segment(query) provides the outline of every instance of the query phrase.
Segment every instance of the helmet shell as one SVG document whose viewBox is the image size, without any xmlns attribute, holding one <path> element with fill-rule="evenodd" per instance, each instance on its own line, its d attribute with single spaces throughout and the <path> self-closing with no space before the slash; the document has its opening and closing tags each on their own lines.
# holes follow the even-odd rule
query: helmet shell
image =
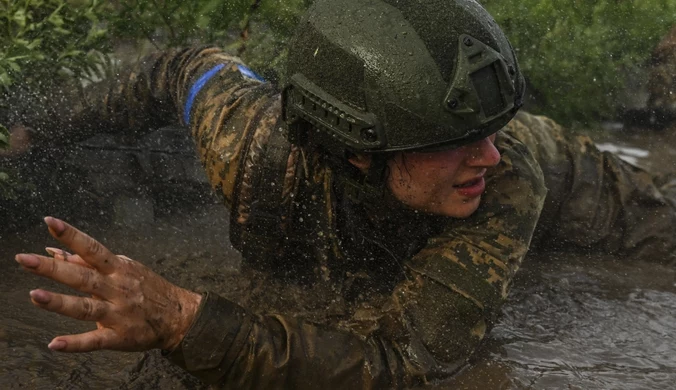
<svg viewBox="0 0 676 390">
<path fill-rule="evenodd" d="M 290 46 L 287 71 L 288 81 L 283 94 L 284 117 L 288 124 L 291 142 L 299 141 L 310 128 L 314 133 L 311 139 L 338 153 L 348 150 L 363 152 L 383 152 L 405 150 L 430 150 L 456 147 L 485 137 L 497 131 L 511 119 L 522 104 L 525 84 L 512 48 L 507 38 L 486 10 L 473 0 L 316 0 L 301 22 Z"/>
</svg>

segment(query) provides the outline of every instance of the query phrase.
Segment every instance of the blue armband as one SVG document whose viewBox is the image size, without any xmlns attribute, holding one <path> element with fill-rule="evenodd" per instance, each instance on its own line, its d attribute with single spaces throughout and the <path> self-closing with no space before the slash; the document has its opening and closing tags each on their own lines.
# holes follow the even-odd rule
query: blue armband
<svg viewBox="0 0 676 390">
<path fill-rule="evenodd" d="M 267 82 L 264 79 L 249 68 L 241 64 L 238 64 L 237 67 L 243 77 L 247 79 L 251 79 L 263 83 Z"/>
<path fill-rule="evenodd" d="M 186 101 L 184 109 L 184 113 L 183 118 L 186 125 L 189 125 L 190 118 L 190 114 L 194 100 L 197 95 L 210 79 L 226 66 L 223 64 L 219 64 L 214 67 L 205 73 L 195 82 L 191 88 Z"/>
</svg>

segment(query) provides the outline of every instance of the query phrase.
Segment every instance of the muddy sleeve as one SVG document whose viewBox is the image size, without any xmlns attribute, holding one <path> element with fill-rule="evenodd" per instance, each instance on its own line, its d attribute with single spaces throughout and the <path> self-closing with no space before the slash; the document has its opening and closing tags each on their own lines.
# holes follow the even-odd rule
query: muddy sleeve
<svg viewBox="0 0 676 390">
<path fill-rule="evenodd" d="M 203 47 L 168 51 L 148 56 L 111 79 L 103 81 L 85 88 L 83 94 L 76 99 L 70 94 L 63 91 L 66 108 L 57 110 L 53 104 L 47 113 L 38 116 L 28 123 L 37 127 L 36 136 L 46 143 L 72 142 L 102 131 L 129 135 L 135 138 L 149 130 L 171 124 L 188 126 L 197 146 L 197 150 L 212 185 L 225 196 L 226 203 L 231 204 L 236 176 L 244 149 L 250 146 L 257 131 L 269 132 L 280 116 L 279 95 L 271 85 L 264 82 L 237 59 L 214 47 Z"/>
<path fill-rule="evenodd" d="M 489 330 L 506 295 L 511 280 L 526 253 L 546 192 L 539 167 L 529 152 L 521 143 L 506 135 L 500 135 L 497 144 L 503 155 L 502 161 L 487 181 L 487 191 L 479 211 L 466 220 L 452 220 L 440 235 L 431 239 L 423 250 L 404 263 L 407 275 L 383 306 L 362 311 L 351 320 L 337 324 L 335 328 L 319 327 L 296 318 L 278 315 L 258 316 L 227 300 L 211 294 L 207 295 L 198 317 L 179 347 L 170 353 L 169 358 L 206 382 L 215 383 L 224 388 L 258 389 L 277 388 L 310 389 L 372 389 L 408 387 L 451 375 L 461 368 Z"/>
<path fill-rule="evenodd" d="M 673 262 L 676 251 L 676 215 L 672 202 L 661 189 L 654 176 L 644 170 L 626 162 L 611 153 L 599 151 L 588 136 L 573 134 L 548 118 L 521 112 L 504 130 L 524 143 L 535 155 L 544 173 L 545 181 L 549 190 L 533 244 L 538 249 L 558 249 L 571 247 L 608 253 L 615 253 L 665 263 Z"/>
</svg>

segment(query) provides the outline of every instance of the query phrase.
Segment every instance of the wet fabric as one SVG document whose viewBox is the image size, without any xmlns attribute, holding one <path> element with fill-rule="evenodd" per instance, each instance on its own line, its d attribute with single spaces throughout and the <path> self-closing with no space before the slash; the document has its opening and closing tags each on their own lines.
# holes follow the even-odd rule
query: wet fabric
<svg viewBox="0 0 676 390">
<path fill-rule="evenodd" d="M 588 136 L 572 134 L 550 119 L 521 112 L 504 130 L 524 143 L 534 155 L 543 171 L 546 185 L 549 191 L 535 235 L 533 245 L 540 249 L 576 249 L 600 253 L 617 254 L 630 258 L 639 258 L 672 265 L 676 260 L 676 215 L 674 211 L 675 190 L 671 189 L 674 182 L 667 177 L 656 177 L 641 168 L 625 162 L 612 153 L 599 151 Z"/>
<path fill-rule="evenodd" d="M 499 133 L 495 143 L 503 159 L 489 174 L 481 205 L 471 217 L 462 220 L 425 215 L 408 210 L 386 194 L 379 204 L 354 204 L 340 196 L 338 175 L 318 151 L 281 143 L 276 150 L 286 150 L 285 164 L 275 170 L 263 169 L 271 140 L 282 131 L 280 96 L 273 86 L 242 74 L 239 60 L 211 47 L 168 52 L 150 57 L 111 83 L 104 83 L 89 90 L 68 120 L 51 135 L 55 137 L 79 137 L 98 130 L 134 132 L 177 122 L 188 126 L 196 142 L 198 153 L 213 187 L 222 194 L 231 212 L 231 230 L 236 237 L 235 246 L 245 250 L 245 272 L 265 273 L 278 282 L 265 285 L 271 294 L 283 294 L 285 283 L 310 292 L 324 291 L 306 300 L 324 301 L 330 296 L 344 303 L 340 310 L 318 307 L 312 315 L 304 316 L 259 305 L 241 305 L 214 294 L 206 294 L 195 322 L 178 349 L 167 354 L 170 360 L 206 382 L 229 388 L 384 388 L 413 386 L 451 375 L 461 369 L 497 319 L 511 282 L 531 245 L 583 249 L 645 256 L 659 262 L 670 262 L 676 246 L 674 211 L 649 174 L 597 149 L 587 137 L 571 135 L 549 119 L 521 113 Z M 279 228 L 285 239 L 267 243 L 259 225 L 271 219 L 251 218 L 257 202 L 257 187 L 272 180 L 279 185 Z M 194 85 L 214 68 L 214 72 L 195 93 Z"/>
</svg>

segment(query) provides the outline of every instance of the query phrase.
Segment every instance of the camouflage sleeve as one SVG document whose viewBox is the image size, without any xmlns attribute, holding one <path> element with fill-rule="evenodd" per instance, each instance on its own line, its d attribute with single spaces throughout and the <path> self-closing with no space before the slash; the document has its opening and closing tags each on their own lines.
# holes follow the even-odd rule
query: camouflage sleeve
<svg viewBox="0 0 676 390">
<path fill-rule="evenodd" d="M 212 185 L 225 196 L 226 203 L 231 204 L 236 176 L 245 150 L 254 148 L 262 133 L 268 134 L 280 115 L 279 95 L 270 84 L 264 83 L 235 57 L 230 56 L 214 46 L 169 51 L 148 56 L 116 76 L 85 88 L 80 94 L 64 90 L 56 93 L 44 112 L 24 116 L 28 124 L 36 128 L 35 135 L 42 144 L 55 144 L 80 140 L 99 132 L 126 134 L 134 138 L 146 131 L 170 124 L 187 125 L 197 145 L 197 150 Z"/>
<path fill-rule="evenodd" d="M 653 176 L 647 172 L 623 161 L 611 153 L 599 151 L 589 137 L 570 133 L 550 119 L 521 112 L 504 130 L 521 141 L 533 152 L 543 170 L 549 192 L 534 239 L 534 246 L 541 250 L 552 247 L 571 246 L 607 253 L 619 253 L 665 263 L 672 261 L 676 248 L 676 213 L 671 203 L 660 189 Z"/>
<path fill-rule="evenodd" d="M 383 306 L 363 311 L 347 324 L 341 323 L 332 329 L 316 326 L 292 317 L 279 315 L 257 316 L 229 301 L 210 294 L 204 300 L 199 316 L 178 349 L 170 353 L 170 359 L 207 382 L 217 383 L 225 388 L 367 389 L 408 387 L 451 375 L 461 368 L 489 330 L 507 293 L 510 282 L 525 256 L 546 192 L 539 167 L 528 150 L 519 142 L 507 135 L 500 135 L 497 144 L 504 159 L 487 180 L 487 191 L 479 211 L 466 220 L 451 220 L 442 234 L 431 239 L 424 249 L 404 264 L 408 275 Z"/>
</svg>

